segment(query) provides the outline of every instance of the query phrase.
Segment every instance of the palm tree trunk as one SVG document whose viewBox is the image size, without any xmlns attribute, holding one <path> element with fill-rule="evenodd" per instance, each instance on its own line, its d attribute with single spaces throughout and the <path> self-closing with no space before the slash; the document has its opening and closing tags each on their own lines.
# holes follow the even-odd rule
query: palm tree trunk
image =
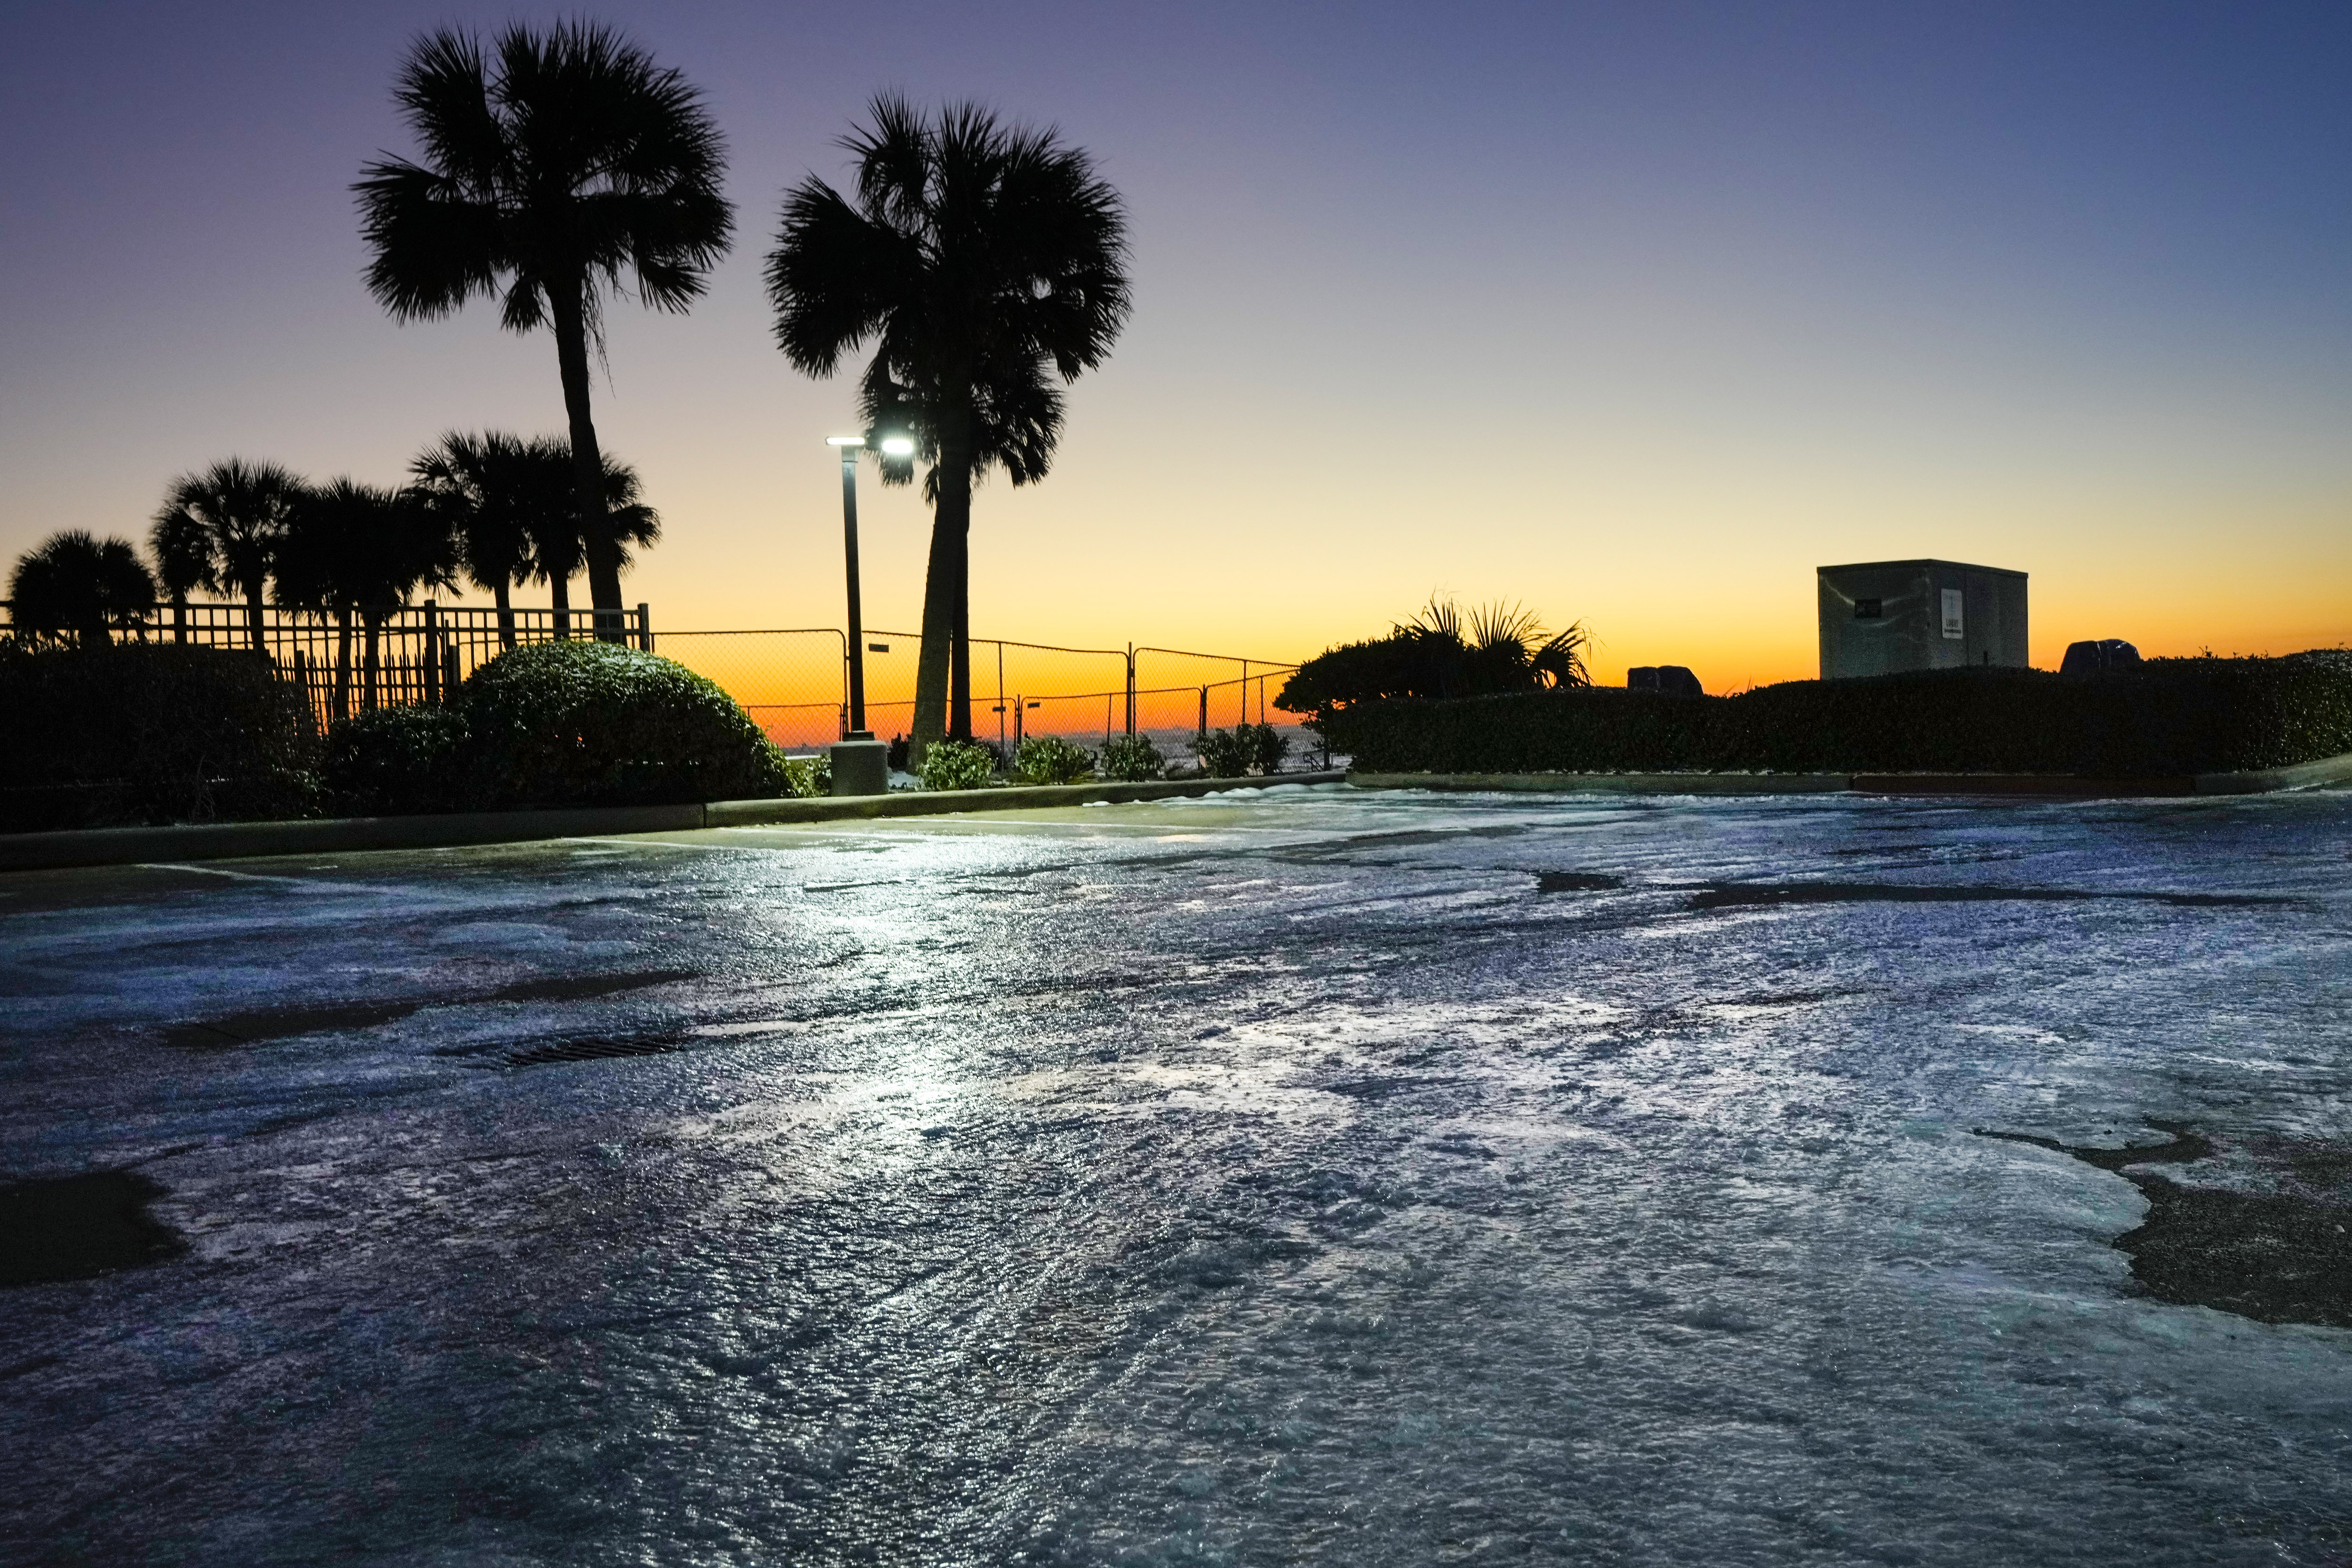
<svg viewBox="0 0 2352 1568">
<path fill-rule="evenodd" d="M 952 538 L 954 585 L 949 721 L 949 735 L 955 740 L 969 742 L 972 739 L 971 720 L 969 616 L 969 482 L 964 489 L 964 522 Z"/>
<path fill-rule="evenodd" d="M 187 597 L 184 590 L 173 593 L 171 601 L 173 617 L 174 642 L 184 644 L 187 641 Z"/>
<path fill-rule="evenodd" d="M 929 556 L 915 701 L 910 735 L 910 763 L 919 766 L 923 750 L 948 735 L 951 671 L 957 637 L 958 563 L 969 526 L 971 490 L 969 461 L 943 442 L 939 462 L 933 531 Z M 962 738 L 969 738 L 968 703 L 965 722 Z"/>
<path fill-rule="evenodd" d="M 568 639 L 571 634 L 571 618 L 569 606 L 568 576 L 550 574 L 551 593 L 555 635 L 558 639 Z"/>
<path fill-rule="evenodd" d="M 624 637 L 617 552 L 604 497 L 601 451 L 590 414 L 590 383 L 585 338 L 584 279 L 549 290 L 574 462 L 577 504 L 598 637 L 616 642 Z"/>
<path fill-rule="evenodd" d="M 264 626 L 264 596 L 265 580 L 257 575 L 243 584 L 246 595 L 249 636 L 253 651 L 268 653 Z"/>
<path fill-rule="evenodd" d="M 517 642 L 514 616 L 510 597 L 510 584 L 503 578 L 496 585 L 494 593 L 501 649 L 512 649 Z"/>
<path fill-rule="evenodd" d="M 337 675 L 335 692 L 335 714 L 339 721 L 350 718 L 352 668 L 352 612 L 348 607 L 337 611 L 338 627 Z"/>
<path fill-rule="evenodd" d="M 364 680 L 362 694 L 362 711 L 374 712 L 379 705 L 380 637 L 382 613 L 377 610 L 362 611 L 365 628 Z"/>
</svg>

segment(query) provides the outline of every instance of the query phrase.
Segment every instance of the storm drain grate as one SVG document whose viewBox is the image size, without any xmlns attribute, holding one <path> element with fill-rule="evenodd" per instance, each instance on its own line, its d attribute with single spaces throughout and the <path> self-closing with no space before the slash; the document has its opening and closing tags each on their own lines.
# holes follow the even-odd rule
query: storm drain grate
<svg viewBox="0 0 2352 1568">
<path fill-rule="evenodd" d="M 677 1036 L 664 1036 L 613 1038 L 577 1037 L 546 1040 L 505 1050 L 497 1060 L 500 1067 L 520 1068 L 562 1063 L 649 1057 L 682 1050 L 686 1042 Z"/>
</svg>

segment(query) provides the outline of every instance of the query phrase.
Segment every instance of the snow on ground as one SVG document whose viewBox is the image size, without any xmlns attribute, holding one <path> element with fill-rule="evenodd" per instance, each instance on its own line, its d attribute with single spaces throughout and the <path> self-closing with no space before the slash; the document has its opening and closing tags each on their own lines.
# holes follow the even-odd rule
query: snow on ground
<svg viewBox="0 0 2352 1568">
<path fill-rule="evenodd" d="M 2352 1137 L 2352 795 L 2087 805 L 1420 796 L 1321 789 L 1022 814 L 0 879 L 0 1174 L 18 1181 L 134 1166 L 186 1250 L 138 1268 L 0 1291 L 0 1562 L 467 1563 L 2321 1563 L 2352 1557 L 2352 1333 L 2154 1300 L 2111 1243 L 2147 1210 L 2122 1176 L 1978 1128 L 2115 1147 L 2193 1125 L 2217 1150 L 2177 1179 L 2260 1184 L 2263 1141 Z"/>
</svg>

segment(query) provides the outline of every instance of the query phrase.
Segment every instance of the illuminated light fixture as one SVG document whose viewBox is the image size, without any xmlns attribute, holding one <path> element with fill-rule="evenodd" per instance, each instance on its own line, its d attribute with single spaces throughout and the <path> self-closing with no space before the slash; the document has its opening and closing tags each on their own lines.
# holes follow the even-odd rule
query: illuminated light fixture
<svg viewBox="0 0 2352 1568">
<path fill-rule="evenodd" d="M 880 449 L 884 455 L 890 457 L 908 457 L 915 453 L 915 443 L 911 438 L 904 437 L 887 437 L 880 442 Z"/>
<path fill-rule="evenodd" d="M 862 447 L 866 444 L 864 437 L 851 436 L 837 436 L 826 438 L 826 445 L 837 447 Z"/>
</svg>

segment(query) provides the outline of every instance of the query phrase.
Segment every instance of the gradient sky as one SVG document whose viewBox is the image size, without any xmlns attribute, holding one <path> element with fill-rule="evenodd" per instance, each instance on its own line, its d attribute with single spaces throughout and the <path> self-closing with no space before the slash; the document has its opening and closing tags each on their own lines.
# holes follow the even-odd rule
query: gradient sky
<svg viewBox="0 0 2352 1568">
<path fill-rule="evenodd" d="M 1814 566 L 1930 554 L 2031 572 L 2035 662 L 2078 637 L 2126 636 L 2149 652 L 2280 652 L 2352 637 L 2352 5 L 604 5 L 594 7 L 702 87 L 729 140 L 740 242 L 691 316 L 615 310 L 596 417 L 607 447 L 640 467 L 667 535 L 627 584 L 667 628 L 838 623 L 838 482 L 822 437 L 851 425 L 849 377 L 810 383 L 774 353 L 758 276 L 784 188 L 807 172 L 843 178 L 839 137 L 877 89 L 981 100 L 1088 146 L 1131 207 L 1137 312 L 1107 369 L 1078 383 L 1060 460 L 1040 487 L 989 483 L 974 506 L 974 633 L 1099 646 L 1132 640 L 1290 658 L 1380 629 L 1436 592 L 1514 600 L 1592 628 L 1600 679 L 1641 663 L 1689 663 L 1712 689 L 1815 671 Z M 553 340 L 502 334 L 487 307 L 441 323 L 394 326 L 365 293 L 349 184 L 377 151 L 410 151 L 387 90 L 405 44 L 425 26 L 556 12 L 393 1 L 363 5 L 8 5 L 0 34 L 0 553 L 67 526 L 139 536 L 173 474 L 234 453 L 386 482 L 444 428 L 562 429 Z M 869 623 L 916 624 L 927 514 L 912 492 L 864 488 Z"/>
</svg>

